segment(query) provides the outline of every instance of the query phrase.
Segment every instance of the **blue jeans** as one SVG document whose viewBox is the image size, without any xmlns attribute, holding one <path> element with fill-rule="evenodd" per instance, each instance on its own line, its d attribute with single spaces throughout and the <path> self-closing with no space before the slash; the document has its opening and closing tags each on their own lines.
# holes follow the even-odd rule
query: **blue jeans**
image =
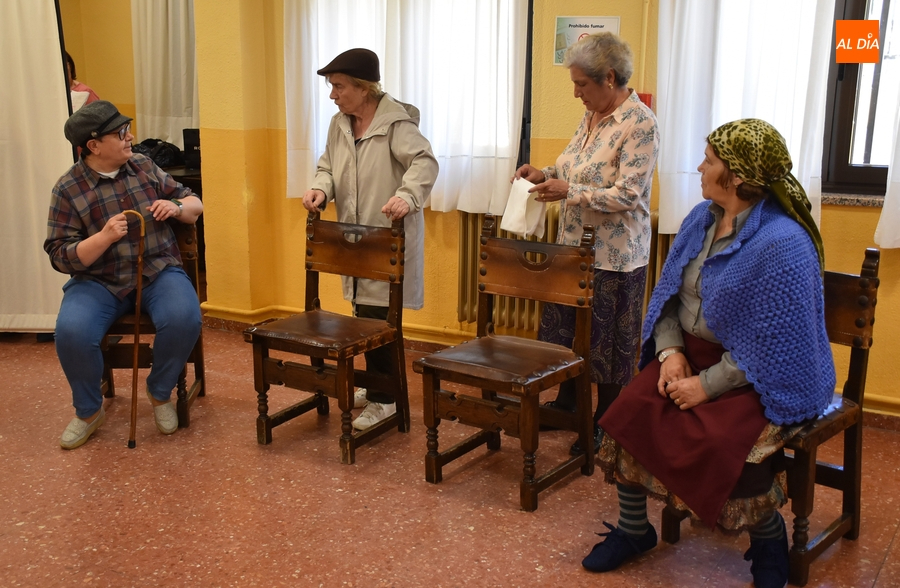
<svg viewBox="0 0 900 588">
<path fill-rule="evenodd" d="M 87 418 L 99 411 L 102 405 L 101 384 L 103 360 L 100 344 L 109 327 L 120 317 L 134 310 L 136 291 L 120 300 L 102 285 L 94 281 L 70 279 L 63 287 L 64 295 L 57 320 L 55 334 L 56 348 L 60 363 L 71 388 L 76 415 L 80 418 Z M 157 331 L 153 345 L 153 365 L 147 381 L 148 390 L 156 400 L 167 401 L 199 335 L 202 321 L 197 294 L 189 278 L 181 268 L 170 266 L 161 272 L 153 282 L 143 286 L 141 311 L 149 316 Z"/>
</svg>

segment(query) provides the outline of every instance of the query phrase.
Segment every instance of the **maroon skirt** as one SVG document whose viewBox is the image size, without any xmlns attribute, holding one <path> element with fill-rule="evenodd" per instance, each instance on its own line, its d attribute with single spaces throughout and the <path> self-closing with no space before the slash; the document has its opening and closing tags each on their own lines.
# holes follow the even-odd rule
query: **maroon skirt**
<svg viewBox="0 0 900 588">
<path fill-rule="evenodd" d="M 681 410 L 670 400 L 660 395 L 657 388 L 661 363 L 652 360 L 627 386 L 598 422 L 604 431 L 674 494 L 682 500 L 711 528 L 715 526 L 719 513 L 738 481 L 749 453 L 768 422 L 758 394 L 751 385 L 729 391 L 715 399 L 687 410 Z M 722 346 L 684 333 L 685 353 L 694 374 L 719 362 L 725 350 Z"/>
</svg>

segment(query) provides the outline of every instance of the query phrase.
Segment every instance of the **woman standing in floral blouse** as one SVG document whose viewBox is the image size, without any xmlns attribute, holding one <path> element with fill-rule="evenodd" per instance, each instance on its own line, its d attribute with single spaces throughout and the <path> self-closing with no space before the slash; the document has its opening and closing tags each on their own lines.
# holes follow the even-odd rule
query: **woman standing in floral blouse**
<svg viewBox="0 0 900 588">
<path fill-rule="evenodd" d="M 598 383 L 598 401 L 595 422 L 633 376 L 640 339 L 641 314 L 651 242 L 650 199 L 653 173 L 659 150 L 659 131 L 655 115 L 627 85 L 633 71 L 633 56 L 628 44 L 611 32 L 586 36 L 567 50 L 564 63 L 569 69 L 575 96 L 583 102 L 586 112 L 573 137 L 554 165 L 540 170 L 526 163 L 514 175 L 537 184 L 530 192 L 538 192 L 538 201 L 549 202 L 560 201 L 560 227 L 557 243 L 578 245 L 585 225 L 594 225 L 596 232 L 596 249 L 591 354 L 592 380 Z M 538 336 L 541 340 L 571 346 L 574 330 L 574 308 L 547 304 L 544 310 Z M 562 384 L 557 399 L 547 404 L 561 410 L 575 411 L 575 386 L 572 381 Z M 594 451 L 599 447 L 603 432 L 595 424 Z M 573 454 L 583 450 L 577 442 L 571 448 Z"/>
</svg>

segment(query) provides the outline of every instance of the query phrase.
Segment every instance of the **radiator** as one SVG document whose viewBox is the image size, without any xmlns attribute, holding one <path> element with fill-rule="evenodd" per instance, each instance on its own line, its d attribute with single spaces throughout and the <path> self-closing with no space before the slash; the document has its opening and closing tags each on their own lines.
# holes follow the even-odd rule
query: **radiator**
<svg viewBox="0 0 900 588">
<path fill-rule="evenodd" d="M 459 270 L 458 321 L 472 323 L 477 320 L 478 295 L 477 286 L 479 244 L 484 214 L 460 212 L 459 235 Z M 536 334 L 540 319 L 541 304 L 530 300 L 506 297 L 495 297 L 493 322 L 495 327 L 503 327 Z M 532 237 L 528 240 L 540 242 L 554 242 L 558 231 L 558 206 L 548 206 L 544 237 L 540 239 Z M 514 234 L 499 230 L 498 235 L 505 238 L 522 239 Z"/>
</svg>

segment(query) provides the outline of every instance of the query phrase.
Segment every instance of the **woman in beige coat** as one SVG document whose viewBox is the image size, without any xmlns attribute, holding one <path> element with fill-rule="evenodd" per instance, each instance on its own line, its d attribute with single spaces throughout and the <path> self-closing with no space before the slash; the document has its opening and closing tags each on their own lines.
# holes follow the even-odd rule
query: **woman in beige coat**
<svg viewBox="0 0 900 588">
<path fill-rule="evenodd" d="M 330 123 L 325 151 L 319 160 L 313 186 L 304 194 L 303 203 L 310 212 L 334 200 L 339 222 L 388 227 L 394 219 L 404 218 L 406 238 L 404 288 L 405 308 L 420 309 L 424 303 L 424 219 L 422 207 L 437 177 L 438 167 L 429 142 L 418 130 L 419 111 L 413 106 L 396 101 L 381 90 L 378 56 L 368 49 L 351 49 L 339 55 L 317 74 L 325 76 L 332 89 L 330 97 L 340 109 Z M 386 283 L 343 278 L 343 297 L 352 302 L 357 317 L 387 318 L 388 288 Z M 356 407 L 365 406 L 365 410 L 352 422 L 355 429 L 364 430 L 396 412 L 393 394 L 390 390 L 361 389 L 356 392 Z M 387 350 L 381 349 L 366 354 L 367 369 L 389 372 Z"/>
</svg>

